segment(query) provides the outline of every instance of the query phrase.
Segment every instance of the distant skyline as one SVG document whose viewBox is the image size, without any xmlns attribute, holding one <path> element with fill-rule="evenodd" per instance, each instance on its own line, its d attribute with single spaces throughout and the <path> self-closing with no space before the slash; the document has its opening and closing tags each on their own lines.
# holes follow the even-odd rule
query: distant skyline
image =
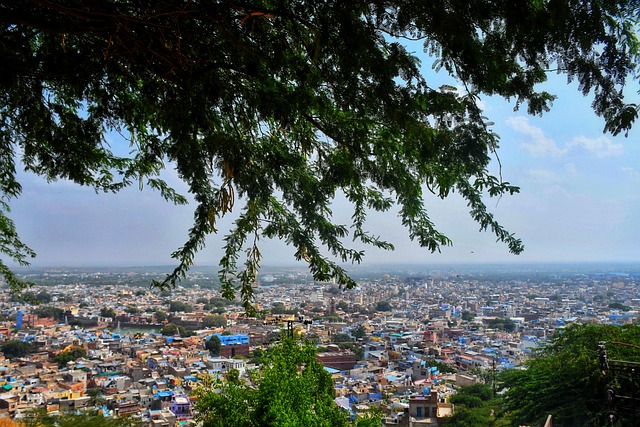
<svg viewBox="0 0 640 427">
<path fill-rule="evenodd" d="M 522 255 L 514 256 L 488 232 L 478 233 L 478 227 L 469 216 L 465 203 L 455 194 L 445 200 L 428 198 L 429 211 L 437 228 L 453 240 L 453 247 L 443 247 L 441 253 L 432 254 L 409 240 L 395 209 L 383 214 L 370 214 L 369 230 L 394 244 L 397 250 L 390 252 L 365 247 L 364 266 L 380 263 L 519 263 L 542 262 L 640 262 L 640 122 L 627 137 L 602 134 L 603 121 L 590 110 L 591 97 L 582 97 L 575 83 L 567 86 L 565 76 L 552 75 L 544 88 L 559 96 L 550 111 L 541 117 L 526 116 L 526 105 L 519 111 L 513 111 L 513 104 L 498 98 L 482 98 L 486 116 L 495 124 L 493 128 L 501 138 L 499 153 L 502 179 L 521 187 L 521 194 L 486 200 L 489 208 L 506 228 L 523 240 L 526 249 Z M 33 266 L 175 265 L 169 255 L 186 241 L 196 205 L 174 206 L 164 201 L 158 193 L 135 186 L 116 194 L 99 194 L 66 181 L 48 183 L 41 178 L 20 171 L 18 175 L 23 187 L 22 196 L 10 202 L 11 213 L 21 237 L 39 256 L 32 261 Z M 224 231 L 234 219 L 232 215 L 220 221 L 220 234 L 211 236 L 195 261 L 201 265 L 216 265 L 222 253 Z M 265 265 L 288 265 L 294 263 L 293 250 L 280 242 L 262 241 L 261 246 Z M 339 197 L 333 207 L 336 221 L 349 225 L 351 213 L 344 200 Z M 164 177 L 186 195 L 185 186 L 170 168 Z M 114 150 L 124 150 L 123 143 L 114 138 L 110 142 Z M 636 86 L 630 93 L 629 102 L 638 102 Z M 432 78 L 452 85 L 456 82 L 437 75 Z M 430 61 L 424 60 L 424 73 L 432 73 Z M 493 172 L 498 174 L 498 163 L 493 161 Z M 238 201 L 235 211 L 242 207 Z"/>
</svg>

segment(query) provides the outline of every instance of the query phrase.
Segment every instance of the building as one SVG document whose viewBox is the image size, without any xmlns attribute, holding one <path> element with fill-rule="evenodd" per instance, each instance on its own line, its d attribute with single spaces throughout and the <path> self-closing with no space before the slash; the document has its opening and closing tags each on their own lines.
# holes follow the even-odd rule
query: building
<svg viewBox="0 0 640 427">
<path fill-rule="evenodd" d="M 443 417 L 451 415 L 453 411 L 453 406 L 449 403 L 445 403 L 445 398 L 439 398 L 437 390 L 431 390 L 429 395 L 425 396 L 414 396 L 409 399 L 409 405 L 410 425 L 417 427 L 434 427 L 443 424 Z"/>
<path fill-rule="evenodd" d="M 317 360 L 321 362 L 324 366 L 342 371 L 349 370 L 353 369 L 356 363 L 356 354 L 349 350 L 344 350 L 346 351 L 320 353 L 316 355 Z"/>
<path fill-rule="evenodd" d="M 222 346 L 221 347 L 220 356 L 224 358 L 232 358 L 236 356 L 249 356 L 250 351 L 249 342 L 249 336 L 245 334 L 227 335 L 215 334 L 220 340 Z"/>
</svg>

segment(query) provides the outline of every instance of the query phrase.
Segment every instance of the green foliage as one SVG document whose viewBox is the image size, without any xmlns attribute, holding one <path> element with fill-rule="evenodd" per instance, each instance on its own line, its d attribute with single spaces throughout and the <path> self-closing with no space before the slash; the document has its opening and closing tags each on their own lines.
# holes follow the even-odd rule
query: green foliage
<svg viewBox="0 0 640 427">
<path fill-rule="evenodd" d="M 38 303 L 43 303 L 45 304 L 51 302 L 52 298 L 51 294 L 44 290 L 36 294 L 35 298 Z"/>
<path fill-rule="evenodd" d="M 609 308 L 615 310 L 620 310 L 626 312 L 630 311 L 633 308 L 631 307 L 626 305 L 618 302 L 614 302 L 609 304 Z"/>
<path fill-rule="evenodd" d="M 213 327 L 217 328 L 219 327 L 223 327 L 227 325 L 227 322 L 225 317 L 220 315 L 208 315 L 203 318 L 203 326 L 206 327 Z"/>
<path fill-rule="evenodd" d="M 274 302 L 269 310 L 271 314 L 295 314 L 299 311 L 295 309 L 287 309 L 284 304 L 285 303 L 279 302 Z"/>
<path fill-rule="evenodd" d="M 501 410 L 501 399 L 493 399 L 493 392 L 490 386 L 485 384 L 474 384 L 474 385 L 459 388 L 449 401 L 455 405 L 455 410 L 453 416 L 448 419 L 447 426 L 452 427 L 476 427 L 509 425 L 510 419 L 503 414 Z"/>
<path fill-rule="evenodd" d="M 331 377 L 316 359 L 314 347 L 307 343 L 298 343 L 285 338 L 282 343 L 272 348 L 262 356 L 263 362 L 260 370 L 252 379 L 256 387 L 250 387 L 240 381 L 228 381 L 223 384 L 217 382 L 205 385 L 195 391 L 197 398 L 196 410 L 204 426 L 209 427 L 235 426 L 248 427 L 296 427 L 300 426 L 321 427 L 345 427 L 349 425 L 346 414 L 335 404 Z M 379 419 L 377 419 L 368 426 L 379 425 Z"/>
<path fill-rule="evenodd" d="M 47 413 L 46 410 L 36 410 L 31 412 L 28 416 L 20 420 L 28 427 L 142 427 L 142 423 L 134 418 L 128 417 L 122 417 L 108 418 L 98 413 L 86 412 L 82 414 L 76 414 L 52 415 Z"/>
<path fill-rule="evenodd" d="M 330 286 L 329 288 L 324 291 L 332 295 L 338 295 L 341 291 L 339 287 L 337 286 Z"/>
<path fill-rule="evenodd" d="M 375 310 L 381 312 L 387 312 L 392 311 L 392 307 L 390 303 L 387 301 L 379 301 L 376 305 Z"/>
<path fill-rule="evenodd" d="M 157 322 L 161 323 L 165 321 L 167 319 L 168 315 L 164 311 L 160 310 L 156 310 L 153 314 Z"/>
<path fill-rule="evenodd" d="M 222 345 L 220 340 L 218 336 L 214 335 L 210 337 L 210 339 L 205 342 L 205 348 L 209 351 L 212 356 L 219 356 L 221 351 Z"/>
<path fill-rule="evenodd" d="M 553 414 L 554 425 L 606 425 L 603 416 L 608 410 L 605 389 L 609 380 L 603 376 L 600 370 L 598 356 L 598 342 L 607 342 L 608 357 L 613 360 L 626 360 L 640 362 L 640 325 L 627 325 L 620 327 L 609 325 L 573 325 L 557 333 L 527 365 L 527 370 L 510 370 L 503 373 L 500 378 L 504 386 L 508 389 L 505 396 L 505 406 L 518 424 L 542 425 L 548 414 Z M 622 414 L 621 425 L 627 425 L 630 419 L 628 414 Z M 630 388 L 625 392 L 634 392 Z"/>
<path fill-rule="evenodd" d="M 362 325 L 358 325 L 358 326 L 355 330 L 351 332 L 351 335 L 355 338 L 362 338 L 366 337 L 367 333 L 365 329 Z"/>
<path fill-rule="evenodd" d="M 30 290 L 19 292 L 12 292 L 10 299 L 11 302 L 27 303 L 34 304 L 38 304 L 38 300 L 36 298 L 36 294 Z"/>
<path fill-rule="evenodd" d="M 263 363 L 265 352 L 261 348 L 257 348 L 252 351 L 250 355 L 250 362 L 258 365 L 262 363 Z"/>
<path fill-rule="evenodd" d="M 193 336 L 194 332 L 185 328 L 185 327 L 177 325 L 173 323 L 169 323 L 164 326 L 160 331 L 161 334 L 165 336 L 173 336 L 178 335 L 181 337 L 186 337 Z"/>
<path fill-rule="evenodd" d="M 331 336 L 331 341 L 335 343 L 353 342 L 351 341 L 353 341 L 351 337 L 349 335 L 341 333 L 337 333 Z"/>
<path fill-rule="evenodd" d="M 168 336 L 172 336 L 178 333 L 178 326 L 172 323 L 170 323 L 166 325 L 160 331 L 162 335 Z"/>
<path fill-rule="evenodd" d="M 114 318 L 116 317 L 116 313 L 114 309 L 110 307 L 103 306 L 100 310 L 100 316 L 103 317 Z"/>
<path fill-rule="evenodd" d="M 426 362 L 427 366 L 432 367 L 437 367 L 440 373 L 446 374 L 447 373 L 453 373 L 457 372 L 457 370 L 449 365 L 445 363 L 434 360 L 427 360 Z"/>
<path fill-rule="evenodd" d="M 0 346 L 0 350 L 7 358 L 11 359 L 16 358 L 23 357 L 29 354 L 33 349 L 33 345 L 29 343 L 16 340 L 9 340 Z"/>
<path fill-rule="evenodd" d="M 458 390 L 458 396 L 470 396 L 477 397 L 480 401 L 485 402 L 490 401 L 493 397 L 493 391 L 490 386 L 486 384 L 479 383 L 473 385 L 462 387 Z"/>
<path fill-rule="evenodd" d="M 491 409 L 482 407 L 477 408 L 473 407 L 468 407 L 463 405 L 457 408 L 453 416 L 448 421 L 447 426 L 452 427 L 477 427 L 496 426 L 492 422 Z"/>
<path fill-rule="evenodd" d="M 77 360 L 79 358 L 83 358 L 87 356 L 86 350 L 80 347 L 73 347 L 69 349 L 61 352 L 54 357 L 53 360 L 58 363 L 59 367 L 65 367 L 68 362 Z"/>
<path fill-rule="evenodd" d="M 230 301 L 227 299 L 215 297 L 213 297 L 209 299 L 209 304 L 218 307 L 224 307 L 229 305 Z"/>
<path fill-rule="evenodd" d="M 458 394 L 451 397 L 450 402 L 456 405 L 462 405 L 468 408 L 478 408 L 483 406 L 483 401 L 479 397 L 461 394 L 459 396 Z"/>
<path fill-rule="evenodd" d="M 48 306 L 39 306 L 32 310 L 32 313 L 36 315 L 40 318 L 46 318 L 51 317 L 59 321 L 64 320 L 64 310 L 56 307 Z"/>
<path fill-rule="evenodd" d="M 356 360 L 363 360 L 364 358 L 364 350 L 362 346 L 358 344 L 351 342 L 342 342 L 337 344 L 340 349 L 346 350 L 350 350 L 355 354 L 356 358 Z"/>
<path fill-rule="evenodd" d="M 228 300 L 223 298 L 211 297 L 208 302 L 209 310 L 218 314 L 222 314 L 226 312 L 226 307 L 232 303 Z"/>
<path fill-rule="evenodd" d="M 0 103 L 0 252 L 21 265 L 35 255 L 19 238 L 6 202 L 21 195 L 17 167 L 53 180 L 65 179 L 106 192 L 116 192 L 128 186 L 148 186 L 173 203 L 184 204 L 187 200 L 159 177 L 166 164 L 173 166 L 195 200 L 194 223 L 184 244 L 172 254 L 179 266 L 159 286 L 170 287 L 183 277 L 210 234 L 217 232 L 217 223 L 242 200 L 242 209 L 225 238 L 220 273 L 223 295 L 232 299 L 238 290 L 246 310 L 251 311 L 261 254 L 257 242 L 262 238 L 279 238 L 295 248 L 295 259 L 306 261 L 316 280 L 334 279 L 343 288 L 357 285 L 340 264 L 361 261 L 365 252 L 345 245 L 347 235 L 365 244 L 391 250 L 394 245 L 366 231 L 367 212 L 396 210 L 411 239 L 431 252 L 451 242 L 432 222 L 424 199 L 430 193 L 442 199 L 455 192 L 465 200 L 472 218 L 516 254 L 524 249 L 521 241 L 502 227 L 487 208 L 486 199 L 520 191 L 488 169 L 498 147 L 498 138 L 479 107 L 480 94 L 514 99 L 531 114 L 546 112 L 555 96 L 537 89 L 551 67 L 577 81 L 581 92 L 594 94 L 593 110 L 605 119 L 605 130 L 615 134 L 627 131 L 637 118 L 637 106 L 624 103 L 623 94 L 627 76 L 634 75 L 639 50 L 636 34 L 637 3 L 629 0 L 497 2 L 484 0 L 441 3 L 407 0 L 383 3 L 303 1 L 212 3 L 199 0 L 181 3 L 122 0 L 65 4 L 27 0 L 0 4 L 0 54 L 3 60 Z M 434 84 L 421 74 L 419 59 L 399 41 L 406 39 L 422 42 L 435 70 L 448 77 L 449 85 Z M 341 224 L 332 218 L 331 203 L 340 193 L 353 205 L 351 224 Z M 119 155 L 108 143 L 110 131 L 120 133 L 129 143 L 128 155 Z M 14 290 L 25 287 L 1 260 L 0 273 Z M 462 84 L 469 93 L 456 91 L 452 85 Z"/>
<path fill-rule="evenodd" d="M 502 318 L 498 317 L 492 319 L 484 320 L 489 328 L 497 329 L 509 332 L 513 332 L 515 329 L 515 323 L 509 318 Z"/>
<path fill-rule="evenodd" d="M 346 301 L 342 300 L 336 305 L 336 308 L 346 312 L 348 312 L 349 308 L 349 304 Z"/>
<path fill-rule="evenodd" d="M 475 318 L 475 314 L 469 311 L 464 310 L 461 314 L 461 319 L 464 321 L 471 321 Z"/>
<path fill-rule="evenodd" d="M 132 305 L 130 305 L 126 307 L 125 311 L 128 313 L 132 315 L 136 315 L 141 313 L 141 311 L 139 307 Z"/>
<path fill-rule="evenodd" d="M 188 313 L 193 312 L 193 308 L 190 304 L 180 301 L 170 301 L 168 310 L 171 312 L 181 312 Z"/>
<path fill-rule="evenodd" d="M 86 396 L 90 398 L 90 405 L 94 406 L 101 405 L 105 403 L 105 397 L 101 388 L 99 387 L 96 387 L 92 388 L 88 388 L 86 392 Z"/>
</svg>

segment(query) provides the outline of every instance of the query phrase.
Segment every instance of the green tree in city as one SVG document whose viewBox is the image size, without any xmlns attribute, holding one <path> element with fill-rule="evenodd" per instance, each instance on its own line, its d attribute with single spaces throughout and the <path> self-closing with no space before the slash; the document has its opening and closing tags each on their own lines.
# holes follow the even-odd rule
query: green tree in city
<svg viewBox="0 0 640 427">
<path fill-rule="evenodd" d="M 511 421 L 501 410 L 501 398 L 494 398 L 491 386 L 484 384 L 476 384 L 470 386 L 460 387 L 453 396 L 450 397 L 449 402 L 455 405 L 455 409 L 453 415 L 447 419 L 447 426 L 452 427 L 478 427 L 493 426 L 491 427 L 509 426 Z"/>
<path fill-rule="evenodd" d="M 572 426 L 585 425 L 608 425 L 604 417 L 609 408 L 605 392 L 609 379 L 602 374 L 599 364 L 598 353 L 598 343 L 605 342 L 610 359 L 640 362 L 640 325 L 627 325 L 621 326 L 584 324 L 586 325 L 572 325 L 556 333 L 552 338 L 527 364 L 527 370 L 507 370 L 499 377 L 502 381 L 501 386 L 506 388 L 505 406 L 513 418 L 515 425 L 543 425 L 548 415 L 552 414 L 554 425 Z M 621 412 L 620 426 L 631 425 L 633 414 Z M 637 393 L 637 384 L 633 385 L 626 384 L 619 392 L 624 393 Z"/>
<path fill-rule="evenodd" d="M 108 418 L 96 412 L 86 412 L 82 414 L 73 414 L 53 415 L 46 412 L 46 410 L 36 410 L 30 412 L 28 416 L 21 420 L 26 427 L 144 427 L 141 422 L 131 417 L 116 417 Z"/>
<path fill-rule="evenodd" d="M 161 310 L 156 310 L 153 314 L 157 322 L 162 323 L 166 320 L 168 316 L 167 313 Z"/>
<path fill-rule="evenodd" d="M 11 302 L 18 302 L 23 303 L 38 304 L 38 300 L 36 298 L 36 294 L 32 291 L 24 291 L 26 292 L 21 292 L 17 293 L 15 292 L 11 294 L 10 299 Z"/>
<path fill-rule="evenodd" d="M 279 302 L 274 302 L 269 310 L 270 314 L 296 314 L 298 310 L 294 309 L 287 309 L 284 303 L 277 301 Z"/>
<path fill-rule="evenodd" d="M 434 359 L 430 360 L 426 361 L 427 366 L 432 367 L 437 367 L 439 372 L 444 374 L 457 372 L 457 369 L 453 368 L 452 366 L 442 362 L 440 362 Z"/>
<path fill-rule="evenodd" d="M 316 359 L 314 347 L 308 343 L 299 343 L 285 337 L 281 343 L 273 347 L 263 355 L 261 368 L 251 380 L 256 385 L 251 387 L 241 381 L 213 382 L 206 384 L 195 391 L 197 399 L 196 408 L 199 419 L 205 427 L 239 426 L 244 427 L 299 427 L 338 427 L 350 425 L 347 414 L 342 411 L 334 401 L 333 383 L 330 375 Z M 363 420 L 358 425 L 362 427 L 380 426 L 380 418 L 371 417 Z"/>
<path fill-rule="evenodd" d="M 87 389 L 86 394 L 90 399 L 89 401 L 91 406 L 96 406 L 101 405 L 106 402 L 105 401 L 105 397 L 101 388 L 99 387 L 95 387 Z"/>
<path fill-rule="evenodd" d="M 353 351 L 352 352 L 355 354 L 356 360 L 361 361 L 359 360 L 364 360 L 364 348 L 359 344 L 351 342 L 343 342 L 337 344 L 340 349 Z"/>
<path fill-rule="evenodd" d="M 388 301 L 380 301 L 376 303 L 375 310 L 381 312 L 387 312 L 392 311 L 393 307 L 391 305 Z"/>
<path fill-rule="evenodd" d="M 185 328 L 185 327 L 171 323 L 167 323 L 160 331 L 160 333 L 165 336 L 173 336 L 178 335 L 181 337 L 188 337 L 194 335 L 194 332 Z"/>
<path fill-rule="evenodd" d="M 336 308 L 346 312 L 348 312 L 349 308 L 349 305 L 347 301 L 341 300 L 336 306 Z"/>
<path fill-rule="evenodd" d="M 347 334 L 341 333 L 337 333 L 331 336 L 331 341 L 334 343 L 342 343 L 347 342 L 349 343 L 353 341 L 351 337 Z"/>
<path fill-rule="evenodd" d="M 172 323 L 170 323 L 166 325 L 160 331 L 162 335 L 168 336 L 172 336 L 178 333 L 178 326 Z"/>
<path fill-rule="evenodd" d="M 116 317 L 116 313 L 114 309 L 110 307 L 103 306 L 100 310 L 100 315 L 101 317 L 114 318 Z"/>
<path fill-rule="evenodd" d="M 84 348 L 74 346 L 74 347 L 65 350 L 61 352 L 54 356 L 53 361 L 57 362 L 60 367 L 65 367 L 68 362 L 77 360 L 77 359 L 87 357 L 87 352 Z"/>
<path fill-rule="evenodd" d="M 256 348 L 251 352 L 250 357 L 250 361 L 253 363 L 258 365 L 262 363 L 264 355 L 265 355 L 265 351 L 260 348 Z"/>
<path fill-rule="evenodd" d="M 362 325 L 358 325 L 358 327 L 350 333 L 355 338 L 360 339 L 366 337 L 367 333 L 365 329 Z"/>
<path fill-rule="evenodd" d="M 610 303 L 609 306 L 610 309 L 619 310 L 626 312 L 630 311 L 633 308 L 631 307 L 626 305 L 618 302 L 612 302 L 614 303 Z"/>
<path fill-rule="evenodd" d="M 498 317 L 486 320 L 488 327 L 505 331 L 509 332 L 513 332 L 516 327 L 515 322 L 509 318 L 505 318 Z"/>
<path fill-rule="evenodd" d="M 470 321 L 474 320 L 475 316 L 475 314 L 469 311 L 464 310 L 461 314 L 461 319 L 464 321 Z"/>
<path fill-rule="evenodd" d="M 33 345 L 29 343 L 17 340 L 10 340 L 0 345 L 0 349 L 5 356 L 10 359 L 16 358 L 23 357 L 29 354 L 33 349 Z"/>
<path fill-rule="evenodd" d="M 169 312 L 181 312 L 188 313 L 193 312 L 193 306 L 185 302 L 179 301 L 170 301 L 169 304 L 169 309 L 168 307 Z"/>
<path fill-rule="evenodd" d="M 219 356 L 221 352 L 222 345 L 220 340 L 218 336 L 214 335 L 212 335 L 209 340 L 208 339 L 205 343 L 205 348 L 209 351 L 212 356 Z"/>
<path fill-rule="evenodd" d="M 218 231 L 220 218 L 239 208 L 237 219 L 222 241 L 225 250 L 219 264 L 223 296 L 232 299 L 238 291 L 246 309 L 250 311 L 261 253 L 258 244 L 261 238 L 278 238 L 295 248 L 294 258 L 307 262 L 315 280 L 334 280 L 342 287 L 356 286 L 341 263 L 362 261 L 364 250 L 346 244 L 348 235 L 361 243 L 392 250 L 393 244 L 366 230 L 367 212 L 396 210 L 411 239 L 430 252 L 452 243 L 431 219 L 425 201 L 428 193 L 444 199 L 454 192 L 466 202 L 471 217 L 517 255 L 524 249 L 521 241 L 499 223 L 487 207 L 486 199 L 520 191 L 488 167 L 497 156 L 499 139 L 481 109 L 481 95 L 512 99 L 532 115 L 548 111 L 555 96 L 540 88 L 549 73 L 564 73 L 586 95 L 593 94 L 593 110 L 604 119 L 604 129 L 614 134 L 626 132 L 637 118 L 637 106 L 625 102 L 624 91 L 629 76 L 635 76 L 639 50 L 637 36 L 638 3 L 632 0 L 556 1 L 523 1 L 455 0 L 444 3 L 413 0 L 378 2 L 295 1 L 189 2 L 110 0 L 99 2 L 26 0 L 0 3 L 0 55 L 3 64 L 0 81 L 0 215 L 1 253 L 14 262 L 25 265 L 36 254 L 20 239 L 7 204 L 23 191 L 16 171 L 25 169 L 49 180 L 63 179 L 104 192 L 117 192 L 129 186 L 151 187 L 167 200 L 183 205 L 188 200 L 160 177 L 165 167 L 175 168 L 195 201 L 194 222 L 183 245 L 172 254 L 178 266 L 159 286 L 170 287 L 184 276 L 209 235 Z M 332 217 L 331 203 L 343 196 L 354 208 L 350 224 Z M 0 272 L 12 289 L 24 289 L 15 274 L 0 259 Z M 440 73 L 436 80 L 423 73 L 420 59 L 412 52 L 426 50 L 426 67 Z M 121 134 L 128 147 L 124 156 L 110 146 L 113 134 Z"/>
<path fill-rule="evenodd" d="M 223 327 L 227 325 L 227 321 L 225 317 L 220 315 L 208 315 L 203 318 L 203 326 L 206 327 L 213 327 L 217 328 L 219 327 Z"/>
<path fill-rule="evenodd" d="M 36 301 L 38 301 L 38 303 L 43 303 L 45 304 L 51 302 L 52 298 L 51 294 L 45 290 L 38 292 L 35 296 Z"/>
<path fill-rule="evenodd" d="M 140 314 L 141 311 L 139 307 L 132 305 L 130 305 L 126 307 L 125 311 L 128 313 L 133 315 Z"/>
<path fill-rule="evenodd" d="M 58 321 L 64 320 L 64 310 L 60 308 L 49 306 L 39 306 L 33 309 L 32 313 L 36 315 L 40 318 L 47 318 L 51 317 Z"/>
</svg>

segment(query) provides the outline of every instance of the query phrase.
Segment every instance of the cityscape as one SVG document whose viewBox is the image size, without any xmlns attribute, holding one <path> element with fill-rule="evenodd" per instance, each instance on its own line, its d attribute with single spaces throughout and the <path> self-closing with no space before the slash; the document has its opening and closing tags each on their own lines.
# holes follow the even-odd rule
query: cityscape
<svg viewBox="0 0 640 427">
<path fill-rule="evenodd" d="M 150 426 L 196 425 L 192 393 L 206 377 L 223 380 L 234 371 L 242 381 L 250 381 L 251 371 L 259 368 L 259 355 L 287 334 L 312 342 L 317 348 L 316 358 L 332 376 L 336 403 L 355 420 L 375 407 L 382 415 L 384 425 L 441 426 L 457 409 L 450 401 L 460 387 L 491 382 L 496 372 L 521 367 L 550 336 L 574 323 L 622 325 L 637 322 L 640 308 L 640 264 L 506 265 L 451 265 L 433 266 L 379 266 L 351 271 L 359 287 L 345 291 L 332 282 L 315 282 L 306 270 L 299 267 L 262 268 L 256 288 L 255 316 L 248 317 L 239 302 L 222 299 L 215 268 L 196 266 L 175 290 L 153 289 L 150 284 L 171 270 L 167 267 L 105 268 L 20 268 L 17 273 L 34 285 L 20 297 L 4 289 L 0 301 L 2 342 L 0 411 L 20 421 L 37 408 L 54 414 L 95 410 L 107 417 L 131 416 Z"/>
<path fill-rule="evenodd" d="M 640 116 L 640 1 L 425 2 L 421 1 L 155 1 L 109 0 L 102 2 L 25 0 L 0 2 L 0 275 L 0 427 L 490 427 L 640 426 L 640 221 L 638 120 Z"/>
</svg>

